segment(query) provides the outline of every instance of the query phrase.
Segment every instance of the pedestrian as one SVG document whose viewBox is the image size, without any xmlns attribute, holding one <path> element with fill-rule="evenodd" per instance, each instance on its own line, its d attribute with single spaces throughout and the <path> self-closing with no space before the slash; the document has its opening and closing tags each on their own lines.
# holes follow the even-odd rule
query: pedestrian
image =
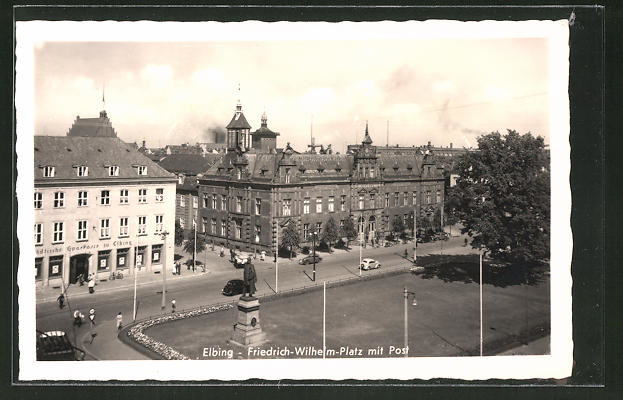
<svg viewBox="0 0 623 400">
<path fill-rule="evenodd" d="M 58 296 L 57 300 L 59 304 L 59 308 L 62 309 L 64 308 L 64 305 L 65 297 L 63 293 L 62 293 Z"/>
<path fill-rule="evenodd" d="M 116 319 L 117 330 L 121 330 L 122 328 L 122 318 L 123 320 L 122 313 L 120 312 L 118 312 Z"/>
<path fill-rule="evenodd" d="M 82 274 L 81 273 L 78 277 L 78 281 L 80 286 L 84 286 L 85 278 L 84 280 L 84 275 Z"/>
<path fill-rule="evenodd" d="M 176 309 L 176 300 L 173 298 L 171 301 L 171 312 L 174 313 L 175 313 Z"/>
<path fill-rule="evenodd" d="M 404 251 L 404 258 L 406 259 L 408 256 L 408 252 L 406 248 Z"/>
<path fill-rule="evenodd" d="M 78 309 L 76 309 L 73 314 L 74 320 L 73 324 L 76 326 L 80 327 L 82 324 L 82 318 L 84 317 L 83 313 L 82 315 Z"/>
<path fill-rule="evenodd" d="M 468 243 L 468 239 L 466 237 L 464 240 L 464 245 L 462 246 L 466 247 Z"/>
<path fill-rule="evenodd" d="M 89 311 L 89 318 L 91 326 L 91 328 L 94 328 L 95 326 L 95 309 L 93 308 L 92 307 Z"/>
<path fill-rule="evenodd" d="M 88 289 L 90 294 L 92 294 L 94 293 L 95 281 L 93 277 L 91 277 L 88 283 Z"/>
</svg>

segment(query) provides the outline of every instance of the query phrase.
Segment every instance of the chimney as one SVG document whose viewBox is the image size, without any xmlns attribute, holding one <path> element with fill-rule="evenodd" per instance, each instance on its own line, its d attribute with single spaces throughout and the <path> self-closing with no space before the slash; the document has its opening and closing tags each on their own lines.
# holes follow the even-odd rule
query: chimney
<svg viewBox="0 0 623 400">
<path fill-rule="evenodd" d="M 431 141 L 428 141 L 428 147 L 431 147 Z"/>
<path fill-rule="evenodd" d="M 451 141 L 450 145 L 450 149 L 454 148 L 453 147 L 453 143 Z"/>
<path fill-rule="evenodd" d="M 146 148 L 146 142 L 144 139 L 142 142 L 142 147 L 145 148 Z"/>
</svg>

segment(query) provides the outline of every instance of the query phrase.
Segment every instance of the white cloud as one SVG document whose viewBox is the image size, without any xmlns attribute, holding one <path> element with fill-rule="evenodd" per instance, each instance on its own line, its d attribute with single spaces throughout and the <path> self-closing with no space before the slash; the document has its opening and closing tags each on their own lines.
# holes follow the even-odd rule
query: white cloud
<svg viewBox="0 0 623 400">
<path fill-rule="evenodd" d="M 174 75 L 174 71 L 170 66 L 166 65 L 162 65 L 148 64 L 141 70 L 140 74 L 141 78 L 153 84 L 164 84 L 170 81 Z"/>
</svg>

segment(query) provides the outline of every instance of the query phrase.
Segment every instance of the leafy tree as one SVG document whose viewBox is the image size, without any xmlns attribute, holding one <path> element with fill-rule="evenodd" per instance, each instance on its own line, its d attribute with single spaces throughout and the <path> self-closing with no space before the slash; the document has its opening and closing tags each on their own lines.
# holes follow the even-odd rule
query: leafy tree
<svg viewBox="0 0 623 400">
<path fill-rule="evenodd" d="M 432 226 L 434 231 L 439 231 L 441 228 L 441 210 L 438 208 L 434 210 L 433 221 Z"/>
<path fill-rule="evenodd" d="M 357 236 L 357 231 L 354 223 L 351 217 L 345 219 L 343 227 L 341 229 L 341 235 L 347 239 L 347 244 L 346 242 L 347 248 L 349 245 L 349 241 L 355 239 Z"/>
<path fill-rule="evenodd" d="M 457 165 L 459 176 L 455 189 L 458 202 L 456 212 L 465 227 L 461 230 L 473 238 L 472 247 L 485 249 L 494 257 L 514 263 L 535 263 L 549 258 L 550 184 L 549 156 L 545 149 L 543 137 L 533 137 L 530 133 L 521 135 L 512 129 L 504 136 L 497 132 L 478 137 L 478 151 L 470 152 L 461 157 Z"/>
<path fill-rule="evenodd" d="M 189 254 L 193 256 L 193 270 L 195 263 L 195 257 L 196 253 L 194 252 L 195 246 L 195 242 L 194 238 L 195 234 L 194 227 L 189 233 L 188 240 L 184 243 L 183 250 Z M 202 234 L 197 234 L 196 239 L 196 252 L 198 253 L 204 251 L 206 248 L 206 243 L 205 238 Z"/>
<path fill-rule="evenodd" d="M 329 246 L 329 251 L 334 243 L 338 240 L 339 236 L 339 229 L 333 217 L 330 216 L 325 225 L 324 231 L 322 235 L 322 240 L 326 242 Z"/>
<path fill-rule="evenodd" d="M 447 187 L 445 191 L 444 204 L 444 223 L 451 226 L 459 222 L 459 218 L 457 216 L 457 209 L 460 203 L 459 196 L 458 198 L 456 187 Z"/>
<path fill-rule="evenodd" d="M 283 231 L 281 238 L 281 247 L 289 249 L 290 259 L 292 258 L 292 249 L 300 244 L 300 239 L 298 231 L 296 227 L 296 223 L 291 220 Z"/>
<path fill-rule="evenodd" d="M 176 246 L 180 246 L 183 244 L 184 238 L 184 231 L 180 224 L 178 220 L 176 220 L 175 223 L 175 233 L 174 242 Z"/>
<path fill-rule="evenodd" d="M 392 224 L 392 230 L 395 234 L 399 235 L 403 233 L 405 229 L 405 226 L 403 221 L 401 217 L 400 216 L 396 216 Z"/>
</svg>

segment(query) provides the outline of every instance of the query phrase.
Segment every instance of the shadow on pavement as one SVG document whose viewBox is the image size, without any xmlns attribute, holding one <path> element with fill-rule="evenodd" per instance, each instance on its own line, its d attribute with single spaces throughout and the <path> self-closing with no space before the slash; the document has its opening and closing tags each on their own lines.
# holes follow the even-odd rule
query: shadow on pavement
<svg viewBox="0 0 623 400">
<path fill-rule="evenodd" d="M 458 282 L 471 283 L 479 281 L 479 256 L 475 254 L 468 255 L 431 255 L 418 257 L 417 264 L 426 268 L 419 276 L 425 279 L 437 278 L 447 282 Z M 543 281 L 546 275 L 549 271 L 549 265 L 542 266 L 522 265 L 514 265 L 498 263 L 486 259 L 483 263 L 483 283 L 499 287 L 528 284 L 526 285 L 535 285 Z"/>
</svg>

